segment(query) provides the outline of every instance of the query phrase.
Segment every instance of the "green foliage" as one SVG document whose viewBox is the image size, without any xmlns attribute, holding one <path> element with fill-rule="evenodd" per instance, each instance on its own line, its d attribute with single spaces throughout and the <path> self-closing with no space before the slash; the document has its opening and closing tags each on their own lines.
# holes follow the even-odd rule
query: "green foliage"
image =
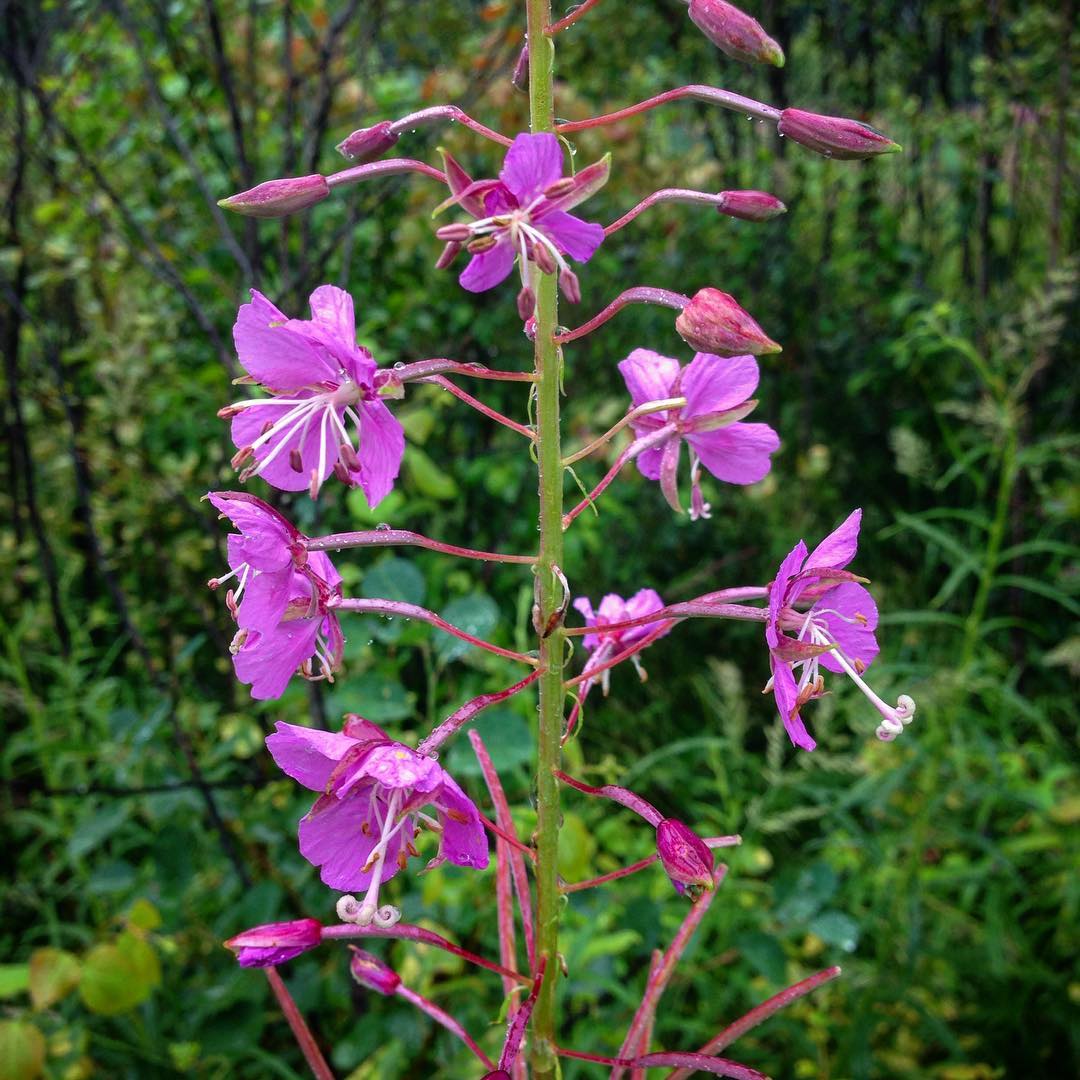
<svg viewBox="0 0 1080 1080">
<path fill-rule="evenodd" d="M 820 538 L 855 504 L 866 508 L 858 570 L 872 577 L 884 618 L 874 684 L 887 700 L 907 691 L 920 703 L 915 725 L 892 746 L 871 739 L 876 719 L 849 686 L 815 704 L 816 754 L 796 755 L 761 690 L 768 668 L 754 628 L 684 625 L 645 654 L 648 682 L 616 669 L 610 697 L 591 696 L 567 768 L 591 782 L 624 782 L 704 834 L 741 833 L 724 886 L 662 1002 L 654 1046 L 695 1046 L 786 983 L 836 962 L 845 974 L 735 1044 L 733 1055 L 774 1075 L 967 1079 L 1076 1072 L 1077 928 L 1077 460 L 1075 367 L 1076 237 L 1074 28 L 1060 4 L 765 5 L 756 12 L 788 49 L 788 66 L 767 73 L 723 62 L 676 5 L 606 2 L 560 41 L 560 115 L 582 118 L 683 83 L 715 81 L 774 102 L 868 117 L 904 145 L 907 153 L 865 164 L 822 161 L 736 116 L 685 102 L 574 141 L 576 162 L 613 150 L 613 180 L 588 206 L 605 223 L 658 186 L 772 189 L 790 212 L 760 227 L 683 206 L 659 206 L 605 244 L 582 276 L 584 319 L 625 284 L 730 290 L 786 348 L 763 365 L 760 411 L 785 440 L 770 479 L 748 491 L 711 487 L 712 522 L 690 526 L 631 468 L 566 537 L 574 595 L 655 587 L 674 601 L 722 584 L 765 581 L 798 537 Z M 276 720 L 333 724 L 352 710 L 415 740 L 465 698 L 509 685 L 508 666 L 416 621 L 348 620 L 345 670 L 333 686 L 292 686 L 280 702 L 255 705 L 232 679 L 224 605 L 203 584 L 224 566 L 223 532 L 200 495 L 234 483 L 226 430 L 213 413 L 237 394 L 229 328 L 243 290 L 256 283 L 292 314 L 316 283 L 336 280 L 356 294 L 361 337 L 383 365 L 435 355 L 514 367 L 528 352 L 507 293 L 468 297 L 434 263 L 433 189 L 420 179 L 352 189 L 285 224 L 224 221 L 212 201 L 264 177 L 335 169 L 331 146 L 355 126 L 449 99 L 509 132 L 524 127 L 524 101 L 507 86 L 521 31 L 513 5 L 404 5 L 183 3 L 49 6 L 4 16 L 4 215 L 0 236 L 5 405 L 0 592 L 3 813 L 13 869 L 2 887 L 0 1071 L 16 1077 L 302 1077 L 304 1066 L 259 974 L 237 969 L 221 940 L 257 922 L 330 913 L 326 891 L 296 849 L 294 827 L 311 800 L 271 767 L 260 741 Z M 384 522 L 473 546 L 525 551 L 535 546 L 535 474 L 517 439 L 431 386 L 399 405 L 410 443 L 399 491 L 371 512 L 360 493 L 278 503 L 309 533 Z M 685 910 L 655 867 L 566 900 L 567 1045 L 616 1052 L 655 948 L 667 944 Z M 353 988 L 344 952 L 327 948 L 294 960 L 283 973 L 341 1076 L 471 1076 L 475 1063 L 447 1034 L 403 1005 Z M 525 568 L 466 564 L 415 550 L 337 557 L 349 593 L 422 602 L 478 636 L 526 649 L 533 585 Z M 566 351 L 575 390 L 563 410 L 573 449 L 622 416 L 626 404 L 613 364 L 642 343 L 688 359 L 662 312 L 639 308 Z M 445 868 L 388 885 L 406 917 L 494 957 L 493 876 Z M 499 983 L 433 950 L 388 942 L 379 951 L 411 987 L 454 1012 L 490 1053 L 501 1044 Z M 652 853 L 653 837 L 631 814 L 566 791 L 561 867 L 568 880 L 605 874 Z M 534 710 L 526 694 L 476 718 L 528 837 Z M 431 161 L 442 143 L 479 176 L 492 171 L 493 149 L 457 128 L 403 135 L 401 153 Z M 462 735 L 443 758 L 475 797 L 484 789 Z M 521 387 L 491 384 L 479 396 L 524 420 Z M 590 486 L 613 457 L 575 467 Z M 595 1072 L 567 1062 L 567 1080 Z"/>
</svg>

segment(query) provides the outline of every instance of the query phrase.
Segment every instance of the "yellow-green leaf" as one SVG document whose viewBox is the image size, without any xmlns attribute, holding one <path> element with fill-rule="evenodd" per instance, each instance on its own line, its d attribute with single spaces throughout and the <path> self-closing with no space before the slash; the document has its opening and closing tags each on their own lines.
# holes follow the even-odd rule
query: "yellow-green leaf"
<svg viewBox="0 0 1080 1080">
<path fill-rule="evenodd" d="M 78 984 L 80 977 L 79 959 L 74 955 L 64 950 L 47 947 L 36 950 L 30 957 L 29 970 L 29 988 L 33 1007 L 37 1010 L 43 1010 L 64 998 Z"/>
</svg>

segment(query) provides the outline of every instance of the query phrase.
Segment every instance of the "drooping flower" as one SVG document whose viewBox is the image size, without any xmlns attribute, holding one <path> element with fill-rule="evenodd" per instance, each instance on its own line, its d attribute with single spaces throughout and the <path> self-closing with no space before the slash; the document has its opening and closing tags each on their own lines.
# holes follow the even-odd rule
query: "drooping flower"
<svg viewBox="0 0 1080 1080">
<path fill-rule="evenodd" d="M 508 278 L 517 259 L 522 286 L 521 308 L 530 307 L 522 317 L 532 314 L 528 299 L 534 292 L 531 266 L 545 273 L 558 272 L 560 287 L 571 302 L 580 300 L 580 288 L 566 258 L 584 263 L 590 259 L 605 236 L 602 226 L 584 221 L 566 212 L 593 194 L 607 181 L 608 165 L 606 158 L 570 177 L 563 177 L 563 149 L 553 133 L 518 134 L 508 151 L 498 180 L 474 181 L 447 155 L 447 175 L 453 195 L 451 202 L 459 203 L 475 220 L 440 228 L 437 235 L 455 245 L 465 244 L 473 257 L 459 277 L 460 284 L 469 291 L 482 293 Z"/>
<path fill-rule="evenodd" d="M 326 553 L 306 551 L 305 538 L 287 519 L 263 501 L 243 492 L 212 492 L 207 499 L 241 531 L 228 536 L 229 573 L 208 583 L 214 589 L 235 578 L 237 584 L 227 592 L 227 604 L 239 627 L 231 646 L 235 673 L 241 682 L 251 684 L 251 696 L 259 701 L 277 698 L 283 693 L 293 673 L 299 670 L 306 679 L 330 678 L 340 665 L 343 641 L 338 619 L 331 609 L 332 601 L 340 595 L 340 577 Z"/>
<path fill-rule="evenodd" d="M 710 508 L 700 493 L 700 465 L 722 482 L 744 485 L 759 481 L 770 471 L 770 456 L 779 446 L 779 437 L 768 424 L 740 422 L 757 404 L 750 397 L 759 382 L 758 364 L 751 355 L 726 358 L 699 352 L 685 368 L 676 360 L 645 349 L 637 349 L 618 365 L 635 407 L 653 401 L 684 396 L 686 405 L 642 416 L 632 422 L 639 439 L 670 425 L 673 433 L 658 445 L 646 449 L 637 456 L 638 469 L 649 479 L 659 481 L 666 499 L 676 511 L 680 511 L 677 476 L 682 443 L 687 442 L 691 459 L 692 519 L 710 517 Z"/>
<path fill-rule="evenodd" d="M 793 744 L 810 752 L 816 745 L 799 715 L 804 704 L 826 693 L 821 668 L 850 677 L 884 717 L 876 732 L 879 739 L 890 742 L 913 718 L 916 707 L 912 698 L 901 694 L 895 707 L 888 706 L 861 677 L 879 652 L 875 632 L 879 615 L 873 598 L 854 575 L 844 569 L 855 556 L 862 511 L 857 509 L 810 553 L 801 540 L 784 559 L 770 588 L 766 632 L 772 676 L 765 690 L 773 692 L 777 707 Z"/>
<path fill-rule="evenodd" d="M 613 593 L 605 595 L 595 611 L 588 597 L 575 598 L 572 605 L 584 618 L 586 625 L 596 627 L 596 632 L 583 635 L 582 646 L 591 653 L 582 674 L 587 674 L 590 668 L 597 668 L 608 659 L 639 642 L 660 628 L 662 637 L 670 631 L 670 625 L 662 620 L 620 630 L 605 631 L 603 626 L 645 617 L 666 606 L 655 589 L 640 589 L 628 601 Z M 605 669 L 600 676 L 603 692 L 607 694 L 609 687 L 610 669 Z M 630 657 L 641 677 L 645 677 L 638 655 Z M 581 687 L 581 698 L 585 697 L 594 682 L 590 678 Z"/>
<path fill-rule="evenodd" d="M 227 940 L 224 944 L 235 953 L 240 967 L 266 967 L 281 964 L 320 944 L 322 935 L 322 925 L 317 919 L 306 918 L 292 921 L 266 924 L 251 928 Z"/>
<path fill-rule="evenodd" d="M 377 957 L 367 951 L 350 945 L 351 956 L 350 961 L 350 974 L 359 984 L 384 996 L 392 996 L 400 986 L 402 981 L 399 975 Z"/>
<path fill-rule="evenodd" d="M 488 843 L 477 807 L 435 760 L 391 739 L 374 724 L 350 714 L 342 732 L 326 732 L 280 722 L 265 742 L 276 763 L 285 773 L 320 796 L 299 824 L 300 854 L 319 869 L 322 881 L 334 890 L 367 890 L 352 919 L 362 925 L 392 925 L 401 916 L 392 906 L 378 907 L 380 886 L 405 867 L 409 857 L 419 854 L 412 843 L 417 828 L 427 825 L 440 833 L 439 851 L 428 868 L 448 860 L 458 865 L 483 869 L 488 864 Z M 421 811 L 428 804 L 435 808 L 437 820 Z"/>
<path fill-rule="evenodd" d="M 689 14 L 691 19 L 711 42 L 732 58 L 746 62 L 760 62 L 782 67 L 785 60 L 783 51 L 779 44 L 767 34 L 756 20 L 725 0 L 689 0 Z"/>
<path fill-rule="evenodd" d="M 713 874 L 715 861 L 712 851 L 688 826 L 676 819 L 664 818 L 656 827 L 657 851 L 664 869 L 679 894 L 688 894 L 695 902 L 703 891 L 711 889 L 714 884 Z"/>
<path fill-rule="evenodd" d="M 259 476 L 280 490 L 309 490 L 314 499 L 331 471 L 346 484 L 362 488 L 370 506 L 375 507 L 392 488 L 404 451 L 404 431 L 379 396 L 377 367 L 370 353 L 356 344 L 353 298 L 336 286 L 322 285 L 310 295 L 312 320 L 289 319 L 262 294 L 253 289 L 251 302 L 240 307 L 233 332 L 239 360 L 252 380 L 271 393 L 270 397 L 233 403 L 218 413 L 232 420 L 231 436 L 238 449 L 232 464 L 242 469 L 241 479 Z"/>
</svg>

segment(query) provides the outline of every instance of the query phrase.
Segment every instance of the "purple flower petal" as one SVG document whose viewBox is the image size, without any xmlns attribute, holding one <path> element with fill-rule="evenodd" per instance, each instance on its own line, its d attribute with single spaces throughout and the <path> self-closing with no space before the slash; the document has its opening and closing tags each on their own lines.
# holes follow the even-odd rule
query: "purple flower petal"
<svg viewBox="0 0 1080 1080">
<path fill-rule="evenodd" d="M 780 441 L 775 431 L 766 424 L 738 422 L 727 427 L 706 432 L 690 433 L 685 438 L 697 453 L 706 469 L 719 480 L 735 484 L 751 484 L 760 481 L 771 469 L 770 455 L 778 449 Z"/>
<path fill-rule="evenodd" d="M 512 272 L 516 253 L 507 236 L 502 236 L 494 247 L 488 250 L 474 255 L 459 277 L 459 282 L 464 289 L 473 292 L 483 292 L 499 284 Z"/>
<path fill-rule="evenodd" d="M 273 631 L 281 621 L 291 600 L 298 597 L 304 603 L 312 594 L 310 583 L 290 566 L 280 571 L 260 573 L 249 579 L 245 586 L 237 615 L 238 627 L 263 633 Z"/>
<path fill-rule="evenodd" d="M 373 780 L 384 788 L 429 794 L 436 791 L 447 775 L 434 759 L 420 755 L 408 747 L 394 741 L 373 747 L 353 777 L 345 779 L 334 789 L 340 797 L 361 781 Z M 416 805 L 424 805 L 427 800 L 420 800 Z"/>
<path fill-rule="evenodd" d="M 278 767 L 286 774 L 310 790 L 323 792 L 335 766 L 350 749 L 358 744 L 356 740 L 342 733 L 324 731 L 277 721 L 274 732 L 265 739 L 266 745 Z"/>
<path fill-rule="evenodd" d="M 243 646 L 233 657 L 234 669 L 239 682 L 251 685 L 251 697 L 257 700 L 271 700 L 280 697 L 297 667 L 314 654 L 316 637 L 319 627 L 318 619 L 299 619 L 281 623 L 272 630 L 264 632 L 252 632 Z"/>
<path fill-rule="evenodd" d="M 638 468 L 642 475 L 653 481 L 659 481 L 661 474 L 661 468 L 666 447 L 672 441 L 678 441 L 678 436 L 672 436 L 672 438 L 657 446 L 648 449 L 638 454 L 635 460 Z"/>
<path fill-rule="evenodd" d="M 770 657 L 773 680 L 773 692 L 777 707 L 793 745 L 810 752 L 816 748 L 816 742 L 807 731 L 797 707 L 798 693 L 797 685 L 789 665 L 778 660 L 774 657 Z"/>
<path fill-rule="evenodd" d="M 365 494 L 369 506 L 374 509 L 391 490 L 398 475 L 404 451 L 405 441 L 403 427 L 381 400 L 361 402 L 356 409 L 362 420 L 358 456 L 360 464 L 359 482 Z"/>
<path fill-rule="evenodd" d="M 256 497 L 238 492 L 210 492 L 207 497 L 213 506 L 228 517 L 241 534 L 229 536 L 230 559 L 235 555 L 239 563 L 247 563 L 252 567 L 261 571 L 276 571 L 290 565 L 292 561 L 291 545 L 299 540 L 301 535 L 283 515 Z"/>
<path fill-rule="evenodd" d="M 807 549 L 804 541 L 800 540 L 784 559 L 778 569 L 776 576 L 769 589 L 768 620 L 766 626 L 766 636 L 768 644 L 772 647 L 779 645 L 780 633 L 778 622 L 780 612 L 787 601 L 788 584 L 791 578 L 800 571 L 807 556 Z"/>
<path fill-rule="evenodd" d="M 439 850 L 439 856 L 461 866 L 483 869 L 487 867 L 489 860 L 489 849 L 487 837 L 476 807 L 452 778 L 444 772 L 442 782 L 442 790 L 438 799 L 439 819 L 443 829 Z"/>
<path fill-rule="evenodd" d="M 856 508 L 839 527 L 825 538 L 821 542 L 808 557 L 804 569 L 819 568 L 842 568 L 847 566 L 856 555 L 862 510 Z"/>
<path fill-rule="evenodd" d="M 688 401 L 681 414 L 686 418 L 733 409 L 751 397 L 759 382 L 758 365 L 754 357 L 749 355 L 726 358 L 699 351 L 685 370 L 681 385 L 682 394 Z"/>
<path fill-rule="evenodd" d="M 522 133 L 515 138 L 506 155 L 499 179 L 514 194 L 520 206 L 525 206 L 538 196 L 548 187 L 563 176 L 563 151 L 557 137 L 549 131 L 535 134 Z"/>
<path fill-rule="evenodd" d="M 257 290 L 251 290 L 252 301 L 240 307 L 233 333 L 237 354 L 244 369 L 262 385 L 280 391 L 293 391 L 336 375 L 334 368 L 304 336 L 286 328 L 287 317 Z"/>
<path fill-rule="evenodd" d="M 261 462 L 272 454 L 283 443 L 283 447 L 258 474 L 268 483 L 282 490 L 293 491 L 305 490 L 310 486 L 312 470 L 318 471 L 320 485 L 331 472 L 338 455 L 339 436 L 335 439 L 336 427 L 327 414 L 327 408 L 334 408 L 340 418 L 344 410 L 342 406 L 326 406 L 312 413 L 291 432 L 288 423 L 255 451 L 256 461 Z M 253 444 L 260 436 L 265 422 L 278 422 L 292 406 L 268 404 L 242 411 L 232 421 L 231 436 L 238 448 Z M 290 451 L 300 450 L 300 471 L 293 469 Z M 326 444 L 325 456 L 320 459 L 320 448 L 324 440 Z M 321 459 L 324 467 L 318 470 Z"/>
<path fill-rule="evenodd" d="M 655 589 L 643 588 L 636 593 L 625 603 L 625 616 L 627 620 L 639 618 L 661 609 L 665 604 Z M 642 639 L 656 630 L 662 624 L 658 622 L 623 631 L 621 635 L 621 643 L 626 646 Z M 665 635 L 671 628 L 669 623 L 664 630 Z"/>
<path fill-rule="evenodd" d="M 677 360 L 640 347 L 617 365 L 635 406 L 651 401 L 660 400 L 673 396 L 671 390 L 679 374 L 680 366 Z"/>
<path fill-rule="evenodd" d="M 829 632 L 850 662 L 858 661 L 865 667 L 869 667 L 879 652 L 875 631 L 878 621 L 878 609 L 870 593 L 857 583 L 844 583 L 829 590 L 814 605 L 814 619 L 826 623 Z M 821 656 L 820 663 L 832 672 L 841 673 L 843 669 L 830 652 Z"/>
<path fill-rule="evenodd" d="M 314 321 L 320 324 L 337 340 L 345 344 L 354 345 L 356 338 L 354 304 L 350 294 L 333 285 L 318 286 L 311 294 L 309 300 Z"/>
<path fill-rule="evenodd" d="M 561 252 L 580 262 L 587 262 L 605 238 L 604 227 L 594 223 L 587 222 L 562 210 L 555 210 L 544 215 L 537 225 L 539 230 L 554 240 Z"/>
</svg>

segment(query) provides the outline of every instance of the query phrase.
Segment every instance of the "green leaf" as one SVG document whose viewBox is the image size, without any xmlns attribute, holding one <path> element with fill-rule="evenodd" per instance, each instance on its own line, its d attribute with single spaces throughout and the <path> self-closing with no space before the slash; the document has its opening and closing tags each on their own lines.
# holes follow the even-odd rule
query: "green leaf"
<svg viewBox="0 0 1080 1080">
<path fill-rule="evenodd" d="M 128 819 L 130 808 L 126 803 L 118 803 L 112 807 L 87 815 L 76 828 L 68 843 L 68 854 L 73 859 L 78 859 L 92 851 L 113 834 Z"/>
<path fill-rule="evenodd" d="M 559 833 L 558 872 L 565 879 L 571 882 L 586 879 L 591 875 L 592 858 L 596 850 L 596 840 L 582 819 L 575 814 L 565 813 Z"/>
<path fill-rule="evenodd" d="M 29 964 L 0 964 L 0 999 L 16 996 L 29 989 L 30 981 L 30 973 Z"/>
<path fill-rule="evenodd" d="M 407 445 L 405 455 L 405 464 L 413 485 L 421 494 L 437 500 L 446 501 L 458 497 L 458 487 L 453 477 L 439 468 L 426 453 L 414 445 Z"/>
<path fill-rule="evenodd" d="M 46 1046 L 45 1038 L 35 1025 L 26 1021 L 0 1021 L 0 1074 L 7 1080 L 33 1080 L 43 1074 L 45 1064 Z"/>
<path fill-rule="evenodd" d="M 757 931 L 752 931 L 736 939 L 736 946 L 741 952 L 749 964 L 775 984 L 784 981 L 786 963 L 783 949 L 775 939 L 767 934 Z"/>
<path fill-rule="evenodd" d="M 31 954 L 29 968 L 29 988 L 34 1010 L 42 1010 L 61 1000 L 78 985 L 80 978 L 80 967 L 78 958 L 69 951 L 48 947 L 36 950 Z"/>
<path fill-rule="evenodd" d="M 452 600 L 442 613 L 444 618 L 452 624 L 475 637 L 487 639 L 499 621 L 499 608 L 489 596 L 483 593 L 474 593 Z M 449 634 L 439 633 L 435 641 L 435 653 L 444 665 L 464 655 L 476 647 Z"/>
<path fill-rule="evenodd" d="M 827 944 L 841 949 L 849 953 L 855 950 L 859 937 L 859 928 L 857 923 L 849 916 L 841 912 L 829 910 L 822 912 L 811 921 L 808 928 L 810 932 L 823 940 Z"/>
<path fill-rule="evenodd" d="M 156 953 L 149 944 L 133 934 L 125 932 L 118 937 L 115 944 L 101 944 L 94 947 L 85 957 L 79 991 L 84 1004 L 92 1011 L 101 1015 L 116 1015 L 129 1011 L 146 1000 L 160 981 L 160 968 Z"/>
<path fill-rule="evenodd" d="M 406 719 L 414 713 L 415 695 L 408 693 L 397 679 L 374 672 L 345 680 L 335 684 L 334 688 L 328 696 L 327 708 L 329 715 L 339 715 L 349 711 L 356 712 L 376 723 L 385 723 Z"/>
<path fill-rule="evenodd" d="M 426 584 L 422 574 L 412 562 L 394 557 L 383 560 L 374 566 L 364 577 L 361 590 L 362 597 L 370 599 L 383 599 L 422 605 L 426 595 Z M 399 639 L 403 630 L 402 619 L 388 619 L 375 616 L 366 621 L 370 633 L 381 642 L 392 643 Z"/>
<path fill-rule="evenodd" d="M 484 712 L 475 720 L 466 725 L 455 737 L 448 753 L 448 767 L 452 773 L 468 776 L 480 776 L 481 771 L 466 735 L 467 730 L 477 729 L 492 759 L 494 767 L 501 773 L 532 761 L 533 755 L 533 740 L 527 723 L 517 712 L 505 707 L 495 707 Z"/>
</svg>

